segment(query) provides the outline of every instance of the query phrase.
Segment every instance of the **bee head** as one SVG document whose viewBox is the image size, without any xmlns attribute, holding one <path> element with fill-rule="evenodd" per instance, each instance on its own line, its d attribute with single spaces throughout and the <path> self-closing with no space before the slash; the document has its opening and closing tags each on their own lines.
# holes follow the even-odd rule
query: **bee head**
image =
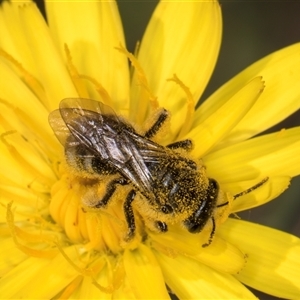
<svg viewBox="0 0 300 300">
<path fill-rule="evenodd" d="M 194 233 L 198 233 L 203 229 L 207 222 L 212 216 L 214 209 L 216 206 L 217 201 L 219 193 L 219 187 L 217 182 L 213 179 L 209 179 L 209 187 L 207 190 L 207 194 L 205 199 L 201 199 L 201 201 L 199 201 L 199 205 L 195 211 L 187 219 L 183 221 L 184 226 L 186 227 L 189 232 Z"/>
</svg>

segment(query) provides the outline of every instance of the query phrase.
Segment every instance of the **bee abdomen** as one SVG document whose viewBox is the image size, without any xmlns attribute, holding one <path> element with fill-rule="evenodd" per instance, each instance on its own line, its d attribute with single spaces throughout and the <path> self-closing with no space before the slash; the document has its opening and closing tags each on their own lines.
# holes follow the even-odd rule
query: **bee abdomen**
<svg viewBox="0 0 300 300">
<path fill-rule="evenodd" d="M 76 170 L 80 170 L 95 176 L 104 175 L 108 175 L 117 173 L 117 170 L 107 163 L 107 161 L 103 160 L 96 156 L 92 153 L 85 146 L 81 145 L 76 145 L 78 146 L 70 147 L 66 148 L 66 158 L 68 165 Z"/>
</svg>

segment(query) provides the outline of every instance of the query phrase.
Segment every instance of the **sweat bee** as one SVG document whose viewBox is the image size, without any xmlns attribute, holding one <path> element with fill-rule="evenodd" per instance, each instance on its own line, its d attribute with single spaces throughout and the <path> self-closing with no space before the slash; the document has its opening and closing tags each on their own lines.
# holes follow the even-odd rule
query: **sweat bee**
<svg viewBox="0 0 300 300">
<path fill-rule="evenodd" d="M 50 113 L 49 122 L 57 137 L 64 147 L 66 161 L 70 168 L 87 178 L 85 182 L 91 186 L 82 200 L 85 205 L 95 208 L 105 208 L 110 202 L 114 193 L 122 186 L 127 186 L 129 191 L 123 203 L 123 210 L 128 229 L 125 240 L 129 240 L 135 236 L 136 226 L 133 205 L 139 212 L 158 232 L 166 232 L 169 224 L 180 222 L 190 233 L 199 233 L 211 218 L 212 228 L 209 240 L 206 246 L 210 244 L 214 235 L 216 226 L 213 214 L 215 209 L 228 204 L 228 194 L 219 189 L 218 181 L 207 177 L 204 165 L 190 158 L 189 153 L 192 148 L 192 141 L 187 139 L 163 146 L 153 140 L 169 117 L 169 113 L 166 109 L 161 110 L 151 127 L 143 133 L 138 133 L 134 127 L 121 117 L 116 114 L 109 106 L 95 100 L 76 98 L 69 98 L 61 101 L 59 109 Z M 103 177 L 110 178 L 105 191 L 99 199 L 92 186 L 100 182 Z M 265 182 L 261 183 L 233 197 L 238 197 L 253 190 Z"/>
</svg>

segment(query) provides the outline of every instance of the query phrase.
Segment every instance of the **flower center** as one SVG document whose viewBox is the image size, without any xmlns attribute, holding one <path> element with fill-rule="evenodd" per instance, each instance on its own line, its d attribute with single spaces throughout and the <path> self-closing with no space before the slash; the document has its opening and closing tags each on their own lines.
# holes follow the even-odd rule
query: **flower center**
<svg viewBox="0 0 300 300">
<path fill-rule="evenodd" d="M 106 189 L 108 183 L 108 179 L 104 179 L 100 181 L 95 181 L 85 180 L 70 173 L 66 173 L 52 186 L 51 194 L 50 213 L 52 217 L 64 230 L 69 239 L 74 243 L 84 243 L 87 249 L 94 249 L 100 251 L 109 251 L 116 253 L 121 252 L 125 245 L 124 239 L 127 229 L 122 208 L 122 204 L 128 192 L 127 187 L 122 187 L 118 188 L 117 192 L 112 195 L 109 204 L 104 208 L 90 208 L 85 206 L 83 199 L 86 198 L 88 193 L 96 195 L 101 195 Z M 141 231 L 143 227 L 138 214 L 135 214 L 137 233 L 135 239 L 136 241 L 141 239 Z"/>
</svg>

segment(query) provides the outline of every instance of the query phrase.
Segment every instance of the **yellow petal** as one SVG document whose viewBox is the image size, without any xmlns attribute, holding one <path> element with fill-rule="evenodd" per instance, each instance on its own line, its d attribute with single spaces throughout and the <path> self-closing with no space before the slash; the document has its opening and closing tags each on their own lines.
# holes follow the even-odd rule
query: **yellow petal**
<svg viewBox="0 0 300 300">
<path fill-rule="evenodd" d="M 1 34 L 1 38 L 0 42 L 1 48 L 5 48 L 5 49 L 10 50 L 11 53 L 14 48 L 15 50 L 11 37 L 11 33 L 10 29 L 14 30 L 7 24 L 8 15 L 13 11 L 11 8 L 10 2 L 3 2 L 2 4 L 1 2 L 0 15 L 0 22 Z M 15 20 L 15 24 L 17 21 L 18 20 Z M 11 25 L 14 24 L 13 22 Z"/>
<path fill-rule="evenodd" d="M 227 141 L 234 142 L 244 140 L 268 128 L 284 119 L 297 110 L 300 106 L 300 91 L 299 87 L 300 75 L 299 71 L 300 67 L 300 58 L 299 54 L 300 48 L 300 42 L 273 53 L 260 60 L 247 68 L 229 81 L 214 93 L 197 111 L 195 118 L 195 122 L 194 126 L 201 123 L 206 117 L 206 113 L 210 114 L 210 110 L 216 110 L 221 106 L 239 90 L 245 83 L 257 76 L 261 76 L 265 82 L 266 87 L 259 99 L 242 121 L 236 126 L 228 136 Z"/>
<path fill-rule="evenodd" d="M 160 267 L 155 257 L 150 249 L 142 244 L 140 244 L 138 248 L 139 249 L 131 250 L 126 249 L 124 253 L 124 265 L 127 276 L 131 287 L 136 297 L 142 299 L 170 299 L 166 289 L 163 276 L 161 272 Z"/>
<path fill-rule="evenodd" d="M 27 258 L 25 253 L 24 253 L 17 248 L 12 238 L 7 238 L 3 239 L 2 237 L 0 244 L 1 244 L 0 251 L 0 258 L 1 256 L 0 265 L 0 271 L 1 269 L 0 276 L 2 277 L 16 266 L 22 263 Z"/>
<path fill-rule="evenodd" d="M 221 272 L 220 273 L 206 266 L 199 263 L 194 260 L 180 255 L 174 259 L 155 251 L 155 254 L 160 264 L 166 280 L 166 283 L 176 295 L 179 299 L 256 299 L 256 297 L 244 286 L 232 276 Z"/>
<path fill-rule="evenodd" d="M 30 187 L 38 188 L 39 191 L 49 192 L 49 186 L 45 190 L 45 186 L 38 181 L 36 181 L 34 174 L 30 170 L 25 168 L 16 161 L 10 154 L 6 147 L 0 142 L 0 161 L 1 165 L 0 172 L 1 183 L 9 184 L 7 185 L 12 186 L 17 185 L 15 186 L 27 189 Z M 7 170 L 11 170 L 8 173 Z M 15 194 L 18 194 L 17 190 Z"/>
<path fill-rule="evenodd" d="M 166 82 L 175 73 L 184 84 L 189 87 L 196 103 L 199 97 L 202 93 L 209 79 L 215 64 L 219 49 L 221 37 L 221 16 L 219 4 L 215 1 L 190 1 L 186 2 L 178 1 L 160 1 L 156 9 L 153 14 L 142 41 L 138 55 L 138 59 L 148 78 L 150 87 L 154 95 L 156 95 L 161 106 L 171 111 L 174 119 L 172 125 L 175 131 L 179 128 L 182 123 L 182 111 L 180 111 L 186 103 L 187 99 L 182 89 L 173 82 Z M 135 80 L 132 83 L 132 103 L 133 115 L 140 112 L 139 106 L 145 105 L 140 98 L 141 91 Z"/>
<path fill-rule="evenodd" d="M 1 296 L 3 299 L 20 298 L 20 294 L 17 298 L 16 294 L 20 289 L 25 288 L 29 288 L 27 285 L 32 278 L 36 278 L 36 274 L 46 265 L 48 264 L 48 261 L 45 259 L 30 257 L 19 264 L 9 272 L 4 275 L 1 279 L 0 284 Z"/>
<path fill-rule="evenodd" d="M 6 205 L 13 201 L 18 208 L 14 213 L 14 219 L 16 222 L 23 221 L 27 222 L 28 218 L 28 213 L 33 214 L 32 213 L 36 214 L 36 211 L 44 208 L 47 206 L 48 198 L 46 202 L 42 197 L 37 197 L 36 192 L 24 187 L 18 187 L 14 185 L 4 184 L 0 184 L 0 191 L 2 202 L 5 206 L 0 206 L 0 223 L 6 223 Z"/>
<path fill-rule="evenodd" d="M 240 220 L 229 219 L 224 225 L 220 227 L 219 233 L 224 238 L 235 243 L 248 257 L 245 267 L 236 277 L 244 283 L 254 288 L 277 297 L 288 299 L 299 299 L 300 295 L 300 283 L 299 279 L 300 263 L 300 240 L 294 236 L 274 229 Z"/>
<path fill-rule="evenodd" d="M 158 234 L 150 233 L 152 246 L 157 250 L 174 257 L 180 254 L 192 257 L 194 259 L 216 270 L 228 273 L 236 274 L 241 270 L 245 262 L 243 254 L 234 246 L 215 236 L 212 244 L 208 247 L 203 248 L 202 246 L 207 240 L 207 235 L 204 235 L 204 240 L 201 234 L 190 234 L 184 229 L 177 226 L 169 226 L 168 232 L 164 234 Z"/>
<path fill-rule="evenodd" d="M 30 47 L 33 58 L 34 57 L 38 72 L 38 78 L 45 90 L 48 97 L 48 103 L 44 104 L 51 110 L 57 108 L 60 100 L 66 97 L 75 97 L 78 95 L 75 89 L 68 73 L 50 35 L 50 33 L 46 23 L 36 6 L 32 3 L 21 8 L 22 10 L 20 14 L 21 19 L 21 23 L 24 29 L 24 34 Z"/>
<path fill-rule="evenodd" d="M 195 256 L 193 258 L 198 261 L 212 268 L 217 271 L 224 272 L 230 274 L 237 274 L 243 267 L 245 263 L 245 259 L 243 254 L 238 248 L 224 240 L 220 238 L 216 235 L 213 240 L 212 244 L 205 248 L 205 251 L 199 253 Z"/>
<path fill-rule="evenodd" d="M 113 298 L 114 300 L 118 299 L 122 300 L 124 299 L 128 300 L 133 299 L 137 299 L 134 294 L 131 287 L 130 286 L 128 278 L 125 275 L 125 277 L 120 288 L 115 291 L 114 291 L 112 300 Z"/>
<path fill-rule="evenodd" d="M 99 255 L 98 259 L 95 260 L 89 267 L 89 269 L 94 271 L 93 279 L 85 275 L 79 289 L 76 293 L 77 295 L 77 299 L 111 299 L 111 295 L 113 291 L 112 282 L 111 262 L 108 257 L 104 255 L 102 256 Z M 75 295 L 72 296 L 76 299 Z"/>
<path fill-rule="evenodd" d="M 32 92 L 9 67 L 0 60 L 0 98 L 1 107 L 0 114 L 3 114 L 5 118 L 11 114 L 16 113 L 10 124 L 11 128 L 9 129 L 18 130 L 27 137 L 28 131 L 22 122 L 24 121 L 23 117 L 28 120 L 29 130 L 36 132 L 37 136 L 52 146 L 53 144 L 57 145 L 52 131 L 48 123 L 48 111 L 39 100 Z M 21 122 L 15 121 L 18 116 Z M 34 112 L 34 119 L 32 116 L 32 112 Z M 17 111 L 18 108 L 21 111 Z"/>
<path fill-rule="evenodd" d="M 185 138 L 191 139 L 195 141 L 193 151 L 198 157 L 202 157 L 205 152 L 206 152 L 232 129 L 236 126 L 239 122 L 247 113 L 255 103 L 263 90 L 264 85 L 260 77 L 257 77 L 244 86 L 243 88 L 234 95 L 226 102 L 215 110 L 210 110 L 210 114 L 206 113 L 206 119 L 202 119 L 201 123 L 190 131 Z"/>
<path fill-rule="evenodd" d="M 38 268 L 34 274 L 22 274 L 26 279 L 27 283 L 25 285 L 23 279 L 23 285 L 18 289 L 14 288 L 14 292 L 13 296 L 17 299 L 23 298 L 40 299 L 45 298 L 50 299 L 65 288 L 72 280 L 78 276 L 78 271 L 73 268 L 67 260 L 60 254 L 51 260 L 45 260 L 39 259 L 39 261 L 45 262 L 42 267 Z M 80 260 L 76 246 L 72 246 L 65 250 L 65 251 L 71 260 L 78 264 Z M 37 263 L 35 261 L 32 265 L 28 266 L 28 272 L 31 272 L 31 269 L 35 269 L 35 264 L 40 265 L 41 262 Z M 14 280 L 11 279 L 11 285 Z"/>
<path fill-rule="evenodd" d="M 78 292 L 77 290 L 76 292 L 71 299 L 111 299 L 111 294 L 103 292 L 94 285 L 93 285 L 92 281 L 90 277 L 84 277 L 80 288 Z M 98 275 L 98 280 L 105 279 L 106 272 L 101 272 L 99 276 Z"/>
<path fill-rule="evenodd" d="M 9 134 L 3 137 L 4 142 L 13 158 L 25 169 L 33 175 L 36 181 L 37 180 L 49 185 L 49 186 L 53 184 L 56 178 L 49 164 L 49 160 L 45 160 L 45 156 L 37 149 L 27 140 L 24 139 L 24 137 L 16 133 L 12 133 L 14 134 Z"/>
<path fill-rule="evenodd" d="M 51 30 L 63 57 L 65 58 L 64 44 L 66 44 L 70 50 L 73 61 L 80 74 L 89 75 L 98 81 L 106 90 L 114 101 L 116 110 L 119 106 L 127 107 L 129 98 L 129 75 L 127 58 L 114 48 L 125 44 L 120 17 L 115 1 L 59 1 L 46 1 L 47 14 Z M 100 98 L 95 93 L 91 92 L 91 98 Z"/>
<path fill-rule="evenodd" d="M 78 297 L 79 287 L 83 280 L 83 276 L 79 275 L 64 289 L 64 290 L 54 297 L 54 299 L 80 299 L 79 295 Z"/>
<path fill-rule="evenodd" d="M 287 130 L 283 130 L 278 132 L 251 139 L 216 151 L 205 156 L 204 160 L 209 176 L 225 183 L 230 182 L 246 180 L 258 178 L 258 181 L 269 176 L 294 176 L 299 175 L 300 157 L 300 127 L 296 127 Z"/>
<path fill-rule="evenodd" d="M 1 3 L 0 12 L 0 25 L 1 31 L 0 35 L 1 37 L 0 44 L 2 49 L 3 49 L 21 63 L 25 69 L 36 76 L 38 75 L 38 70 L 37 65 L 35 59 L 32 55 L 30 47 L 26 36 L 24 33 L 24 28 L 21 21 L 20 14 L 22 10 L 22 6 L 26 5 L 30 5 L 31 1 L 13 2 L 5 1 Z"/>
</svg>

